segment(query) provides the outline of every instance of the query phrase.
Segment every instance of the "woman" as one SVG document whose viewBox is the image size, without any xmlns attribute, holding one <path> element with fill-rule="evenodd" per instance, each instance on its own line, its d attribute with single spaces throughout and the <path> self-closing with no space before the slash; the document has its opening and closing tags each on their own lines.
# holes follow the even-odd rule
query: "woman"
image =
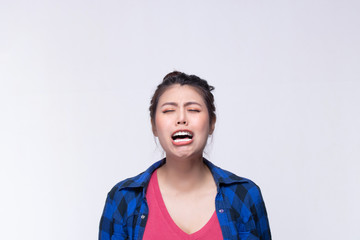
<svg viewBox="0 0 360 240">
<path fill-rule="evenodd" d="M 214 102 L 214 98 L 211 92 L 214 88 L 205 81 L 196 76 L 174 71 L 166 75 L 152 97 L 150 108 L 150 114 L 153 133 L 158 139 L 166 154 L 164 159 L 154 164 L 146 171 L 135 177 L 127 179 L 119 183 L 109 192 L 100 224 L 99 240 L 137 239 L 152 240 L 167 239 L 171 240 L 184 239 L 223 240 L 238 239 L 271 239 L 270 231 L 265 207 L 259 188 L 252 181 L 237 176 L 214 165 L 203 157 L 203 152 L 208 138 L 214 131 L 216 119 Z"/>
</svg>

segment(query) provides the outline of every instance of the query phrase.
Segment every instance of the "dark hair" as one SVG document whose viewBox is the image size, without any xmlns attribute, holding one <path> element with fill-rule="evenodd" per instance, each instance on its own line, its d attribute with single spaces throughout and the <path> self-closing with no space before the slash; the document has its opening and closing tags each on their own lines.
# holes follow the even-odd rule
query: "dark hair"
<svg viewBox="0 0 360 240">
<path fill-rule="evenodd" d="M 151 121 L 154 125 L 155 121 L 155 117 L 158 103 L 159 99 L 164 92 L 171 86 L 175 84 L 180 84 L 181 86 L 186 85 L 192 86 L 192 87 L 196 88 L 203 98 L 207 108 L 209 116 L 209 124 L 211 125 L 216 119 L 214 100 L 214 97 L 211 91 L 214 90 L 214 87 L 209 85 L 206 80 L 204 80 L 194 75 L 188 75 L 184 73 L 176 71 L 173 71 L 165 76 L 161 84 L 158 85 L 156 90 L 151 100 L 149 109 L 150 113 Z"/>
</svg>

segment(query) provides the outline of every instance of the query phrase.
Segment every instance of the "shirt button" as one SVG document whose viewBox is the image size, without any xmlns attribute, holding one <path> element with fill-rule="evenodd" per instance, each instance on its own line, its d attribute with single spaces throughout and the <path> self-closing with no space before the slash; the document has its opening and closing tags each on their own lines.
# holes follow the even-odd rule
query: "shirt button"
<svg viewBox="0 0 360 240">
<path fill-rule="evenodd" d="M 219 213 L 223 213 L 224 211 L 224 209 L 219 209 Z"/>
<path fill-rule="evenodd" d="M 145 217 L 144 213 L 142 216 L 141 214 L 141 219 L 144 219 Z"/>
</svg>

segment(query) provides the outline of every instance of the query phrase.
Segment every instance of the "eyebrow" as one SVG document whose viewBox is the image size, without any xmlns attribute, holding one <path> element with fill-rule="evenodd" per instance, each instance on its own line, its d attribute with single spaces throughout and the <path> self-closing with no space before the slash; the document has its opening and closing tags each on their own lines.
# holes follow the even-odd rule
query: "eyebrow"
<svg viewBox="0 0 360 240">
<path fill-rule="evenodd" d="M 174 102 L 167 102 L 161 105 L 161 107 L 163 107 L 167 105 L 176 106 L 178 106 L 178 104 Z M 201 104 L 200 104 L 196 102 L 187 102 L 183 105 L 186 106 L 193 105 L 193 104 L 197 105 L 201 107 Z"/>
</svg>

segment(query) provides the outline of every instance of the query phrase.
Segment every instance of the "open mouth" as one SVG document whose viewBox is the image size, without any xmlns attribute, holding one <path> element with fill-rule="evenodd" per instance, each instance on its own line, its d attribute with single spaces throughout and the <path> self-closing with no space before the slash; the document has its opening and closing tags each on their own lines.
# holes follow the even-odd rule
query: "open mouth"
<svg viewBox="0 0 360 240">
<path fill-rule="evenodd" d="M 184 130 L 182 131 L 178 131 L 174 133 L 171 137 L 173 141 L 176 145 L 180 145 L 187 144 L 191 142 L 192 142 L 193 134 L 189 131 Z"/>
</svg>

